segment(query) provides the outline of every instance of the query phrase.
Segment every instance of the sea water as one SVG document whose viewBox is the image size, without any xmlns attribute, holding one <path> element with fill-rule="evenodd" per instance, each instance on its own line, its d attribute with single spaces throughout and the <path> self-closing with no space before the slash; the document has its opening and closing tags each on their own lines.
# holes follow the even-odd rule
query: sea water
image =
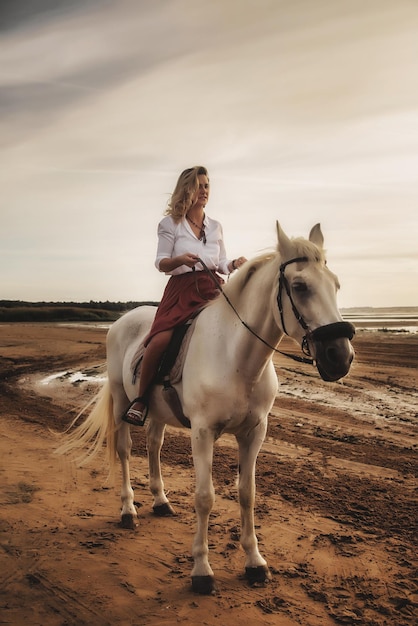
<svg viewBox="0 0 418 626">
<path fill-rule="evenodd" d="M 341 313 L 344 319 L 353 323 L 356 329 L 379 330 L 390 332 L 407 332 L 414 333 L 418 332 L 418 307 L 406 307 L 394 308 L 396 307 L 380 308 L 365 307 L 363 308 L 353 308 L 341 309 Z"/>
</svg>

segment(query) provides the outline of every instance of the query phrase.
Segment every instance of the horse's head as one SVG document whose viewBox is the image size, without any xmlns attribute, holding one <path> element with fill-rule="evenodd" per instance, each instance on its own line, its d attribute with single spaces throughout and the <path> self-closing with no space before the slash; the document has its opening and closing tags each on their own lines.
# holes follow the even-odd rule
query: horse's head
<svg viewBox="0 0 418 626">
<path fill-rule="evenodd" d="M 339 286 L 338 278 L 327 268 L 323 246 L 324 239 L 319 224 L 315 225 L 310 232 L 309 241 L 301 238 L 289 239 L 277 222 L 278 246 L 281 263 L 279 273 L 277 299 L 280 322 L 283 332 L 294 339 L 301 346 L 305 353 L 312 357 L 323 380 L 328 381 L 336 381 L 347 374 L 354 356 L 354 352 L 350 341 L 354 335 L 355 330 L 352 324 L 343 321 L 337 307 L 336 296 Z"/>
</svg>

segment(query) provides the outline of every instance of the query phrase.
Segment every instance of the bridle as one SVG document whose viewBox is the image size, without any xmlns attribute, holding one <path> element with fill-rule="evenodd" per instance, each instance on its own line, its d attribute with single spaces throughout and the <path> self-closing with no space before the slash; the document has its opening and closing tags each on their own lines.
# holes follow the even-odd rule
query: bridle
<svg viewBox="0 0 418 626">
<path fill-rule="evenodd" d="M 263 343 L 275 352 L 283 355 L 297 361 L 314 365 L 316 361 L 312 358 L 309 346 L 309 341 L 330 340 L 341 338 L 347 338 L 351 340 L 355 333 L 355 328 L 350 322 L 337 322 L 321 326 L 312 331 L 298 310 L 296 305 L 292 297 L 290 286 L 285 274 L 285 270 L 288 265 L 299 262 L 309 262 L 308 257 L 296 257 L 281 264 L 279 270 L 279 279 L 277 301 L 283 332 L 288 336 L 290 336 L 286 329 L 284 318 L 282 293 L 284 288 L 291 304 L 293 313 L 296 319 L 305 332 L 302 341 L 301 349 L 306 356 L 304 357 L 284 352 L 272 346 L 255 332 L 241 317 L 223 289 L 215 274 L 211 271 L 200 258 L 199 261 L 216 285 L 244 327 Z"/>
<path fill-rule="evenodd" d="M 279 281 L 278 288 L 277 303 L 280 314 L 282 329 L 287 336 L 290 336 L 286 329 L 284 317 L 282 295 L 284 286 L 284 288 L 291 304 L 293 314 L 300 325 L 306 332 L 303 338 L 301 347 L 303 352 L 308 356 L 311 356 L 307 338 L 310 333 L 309 327 L 298 310 L 292 297 L 289 283 L 284 273 L 286 268 L 289 264 L 301 262 L 307 262 L 310 260 L 306 257 L 297 257 L 285 262 L 280 265 Z"/>
<path fill-rule="evenodd" d="M 278 289 L 277 302 L 281 320 L 282 328 L 285 334 L 290 336 L 286 329 L 284 317 L 282 295 L 284 288 L 289 299 L 293 313 L 296 319 L 305 332 L 302 341 L 301 349 L 309 357 L 311 357 L 309 346 L 309 341 L 330 340 L 341 338 L 347 338 L 351 340 L 355 333 L 355 328 L 351 323 L 343 321 L 321 326 L 312 331 L 298 310 L 292 296 L 290 286 L 285 274 L 285 270 L 287 266 L 293 263 L 304 262 L 309 262 L 308 257 L 296 257 L 285 262 L 280 265 L 279 282 Z"/>
</svg>

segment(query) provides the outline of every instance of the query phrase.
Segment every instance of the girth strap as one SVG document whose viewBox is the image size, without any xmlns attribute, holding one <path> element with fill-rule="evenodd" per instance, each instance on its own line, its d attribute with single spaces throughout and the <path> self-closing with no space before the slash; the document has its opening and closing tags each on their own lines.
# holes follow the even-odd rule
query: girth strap
<svg viewBox="0 0 418 626">
<path fill-rule="evenodd" d="M 171 384 L 168 378 L 163 381 L 163 397 L 167 403 L 170 407 L 173 413 L 179 422 L 185 427 L 191 429 L 191 423 L 188 417 L 184 415 L 182 405 L 179 398 L 176 390 Z"/>
</svg>

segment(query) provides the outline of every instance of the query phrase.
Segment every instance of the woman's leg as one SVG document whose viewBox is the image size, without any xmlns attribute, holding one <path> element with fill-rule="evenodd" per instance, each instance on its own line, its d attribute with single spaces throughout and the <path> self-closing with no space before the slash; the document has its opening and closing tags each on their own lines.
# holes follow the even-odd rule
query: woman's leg
<svg viewBox="0 0 418 626">
<path fill-rule="evenodd" d="M 153 337 L 145 349 L 141 365 L 139 392 L 140 397 L 144 396 L 149 389 L 155 378 L 163 353 L 167 348 L 173 334 L 173 329 L 160 332 Z"/>
<path fill-rule="evenodd" d="M 141 399 L 134 403 L 128 410 L 126 414 L 128 421 L 135 422 L 141 422 L 146 406 L 146 400 L 142 400 L 147 394 L 155 378 L 163 353 L 167 348 L 173 333 L 173 328 L 159 333 L 155 335 L 145 349 L 142 360 L 138 395 Z"/>
</svg>

